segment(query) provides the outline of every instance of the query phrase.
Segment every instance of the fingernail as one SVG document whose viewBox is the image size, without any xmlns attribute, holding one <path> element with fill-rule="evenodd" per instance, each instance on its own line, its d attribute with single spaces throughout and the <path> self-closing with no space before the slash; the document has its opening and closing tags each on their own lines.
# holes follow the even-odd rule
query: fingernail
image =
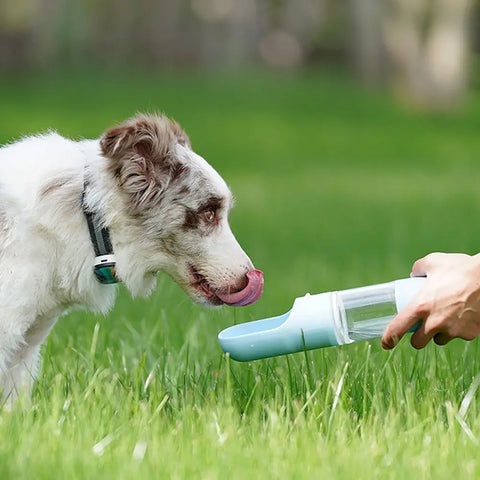
<svg viewBox="0 0 480 480">
<path fill-rule="evenodd" d="M 393 347 L 390 340 L 388 341 L 386 341 L 382 340 L 381 344 L 383 349 L 388 350 L 392 349 Z"/>
</svg>

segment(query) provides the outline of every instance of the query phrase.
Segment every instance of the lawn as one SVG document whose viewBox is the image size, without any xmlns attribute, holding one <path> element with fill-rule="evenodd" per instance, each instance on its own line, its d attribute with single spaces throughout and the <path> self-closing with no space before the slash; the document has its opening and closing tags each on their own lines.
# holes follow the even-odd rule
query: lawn
<svg viewBox="0 0 480 480">
<path fill-rule="evenodd" d="M 297 75 L 249 74 L 96 73 L 87 72 L 0 78 L 0 143 L 51 128 L 74 138 L 99 136 L 103 129 L 139 111 L 163 111 L 177 119 L 188 132 L 195 150 L 209 160 L 226 178 L 237 198 L 230 222 L 239 241 L 265 275 L 265 296 L 251 307 L 205 310 L 193 304 L 167 276 L 160 275 L 158 289 L 150 299 L 132 299 L 122 287 L 115 309 L 105 318 L 76 310 L 60 320 L 43 348 L 43 365 L 30 403 L 23 401 L 12 412 L 0 412 L 0 478 L 70 479 L 83 478 L 199 478 L 203 479 L 312 478 L 479 478 L 480 407 L 477 391 L 480 380 L 479 345 L 456 340 L 444 348 L 431 345 L 418 353 L 405 341 L 392 352 L 384 352 L 377 341 L 242 364 L 225 358 L 215 338 L 220 330 L 232 324 L 285 313 L 298 295 L 377 283 L 408 276 L 413 260 L 431 251 L 479 252 L 480 224 L 480 160 L 480 92 L 471 93 L 461 108 L 449 114 L 423 114 L 398 107 L 386 94 L 364 90 L 341 74 L 316 71 Z"/>
</svg>

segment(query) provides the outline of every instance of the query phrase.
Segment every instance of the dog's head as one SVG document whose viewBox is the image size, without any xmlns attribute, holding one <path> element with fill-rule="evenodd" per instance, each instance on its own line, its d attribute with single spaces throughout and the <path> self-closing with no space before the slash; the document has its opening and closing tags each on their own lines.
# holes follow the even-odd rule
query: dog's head
<svg viewBox="0 0 480 480">
<path fill-rule="evenodd" d="M 254 302 L 261 296 L 263 287 L 263 275 L 253 265 L 232 234 L 228 221 L 228 215 L 233 205 L 232 194 L 223 179 L 204 159 L 192 151 L 188 137 L 178 124 L 164 116 L 139 115 L 107 131 L 100 140 L 101 152 L 108 162 L 108 168 L 118 187 L 129 224 L 137 231 L 141 231 L 142 239 L 138 242 L 146 259 L 145 274 L 155 275 L 158 270 L 163 270 L 170 274 L 195 301 L 208 305 L 247 305 Z"/>
</svg>

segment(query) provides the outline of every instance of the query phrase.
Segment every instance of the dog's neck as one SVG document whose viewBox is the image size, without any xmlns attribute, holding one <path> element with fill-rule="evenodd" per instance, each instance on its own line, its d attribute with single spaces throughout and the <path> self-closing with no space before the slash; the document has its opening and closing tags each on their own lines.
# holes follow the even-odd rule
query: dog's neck
<svg viewBox="0 0 480 480">
<path fill-rule="evenodd" d="M 99 183 L 94 180 L 98 177 L 93 168 L 95 166 L 88 162 L 98 156 L 97 143 L 88 140 L 81 143 L 81 147 L 85 156 L 86 161 L 83 174 L 83 184 L 82 199 L 81 203 L 84 216 L 87 223 L 91 241 L 95 254 L 95 258 L 93 268 L 96 279 L 103 284 L 111 284 L 118 283 L 118 279 L 116 275 L 116 263 L 109 231 L 105 221 L 104 216 L 98 207 L 94 206 L 89 195 L 92 190 L 92 184 Z M 97 154 L 93 156 L 92 153 Z"/>
<path fill-rule="evenodd" d="M 82 207 L 85 218 L 87 222 L 91 241 L 95 252 L 94 273 L 98 281 L 103 284 L 111 284 L 118 283 L 118 279 L 116 275 L 116 263 L 109 230 L 103 223 L 101 218 L 97 212 L 89 208 L 85 200 L 89 184 L 87 176 L 85 172 L 84 185 L 82 195 Z"/>
<path fill-rule="evenodd" d="M 96 213 L 101 227 L 106 227 L 110 235 L 116 263 L 115 268 L 116 278 L 126 286 L 133 296 L 147 296 L 155 288 L 158 269 L 152 269 L 151 260 L 148 248 L 142 240 L 142 248 L 138 249 L 138 239 L 142 237 L 142 231 L 130 221 L 125 207 L 120 200 L 122 195 L 117 184 L 106 166 L 105 158 L 101 155 L 97 140 L 84 140 L 81 145 L 85 158 L 85 169 L 83 174 L 88 180 L 88 187 L 85 191 L 83 201 L 83 208 Z"/>
</svg>

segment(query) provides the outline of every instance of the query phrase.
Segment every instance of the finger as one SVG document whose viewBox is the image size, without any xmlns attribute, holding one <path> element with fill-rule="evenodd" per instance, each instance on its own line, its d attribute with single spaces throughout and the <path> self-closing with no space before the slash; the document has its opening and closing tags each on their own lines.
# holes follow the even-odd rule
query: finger
<svg viewBox="0 0 480 480">
<path fill-rule="evenodd" d="M 443 256 L 444 254 L 435 252 L 437 253 L 431 253 L 420 259 L 415 262 L 412 267 L 412 271 L 411 276 L 426 276 L 431 269 L 438 261 L 439 257 Z"/>
<path fill-rule="evenodd" d="M 451 341 L 454 338 L 445 333 L 439 332 L 441 333 L 437 333 L 434 337 L 434 342 L 438 345 L 442 346 L 445 345 Z"/>
<path fill-rule="evenodd" d="M 410 277 L 419 277 L 426 276 L 426 268 L 424 258 L 418 260 L 413 264 Z"/>
<path fill-rule="evenodd" d="M 427 327 L 428 323 L 428 319 L 422 322 L 416 332 L 412 335 L 411 340 L 411 345 L 417 349 L 421 349 L 425 347 L 428 343 L 437 333 L 437 331 L 429 330 Z"/>
<path fill-rule="evenodd" d="M 388 350 L 395 347 L 406 332 L 416 323 L 426 317 L 425 314 L 419 311 L 417 306 L 415 303 L 411 303 L 394 318 L 387 328 L 382 338 L 382 347 Z"/>
</svg>

